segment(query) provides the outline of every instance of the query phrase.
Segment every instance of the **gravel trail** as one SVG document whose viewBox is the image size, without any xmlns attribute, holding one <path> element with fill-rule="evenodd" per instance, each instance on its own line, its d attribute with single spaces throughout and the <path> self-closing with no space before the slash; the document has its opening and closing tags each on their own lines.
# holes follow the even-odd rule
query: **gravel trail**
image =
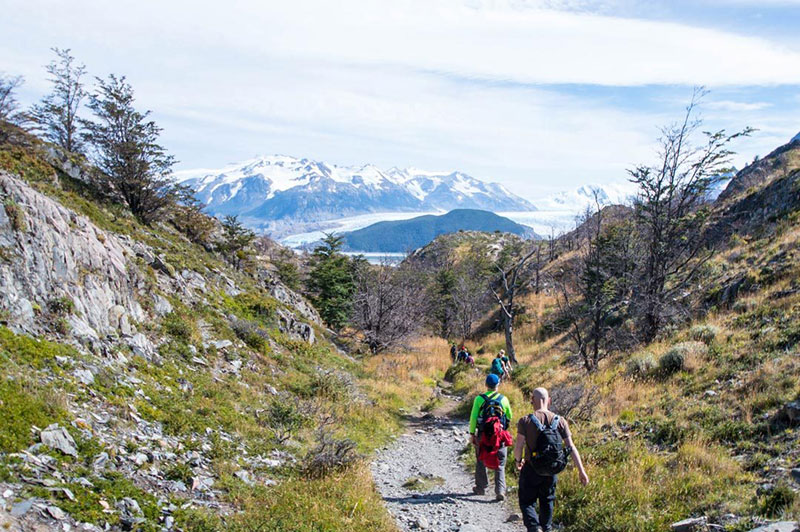
<svg viewBox="0 0 800 532">
<path fill-rule="evenodd" d="M 428 530 L 439 532 L 519 532 L 524 530 L 516 506 L 516 497 L 512 494 L 505 503 L 494 502 L 493 472 L 490 472 L 490 485 L 486 495 L 480 496 L 472 494 L 473 475 L 467 471 L 461 459 L 467 443 L 467 424 L 446 415 L 441 417 L 429 414 L 413 418 L 406 433 L 378 453 L 372 465 L 373 478 L 390 512 L 394 517 L 400 530 L 407 531 Z M 415 486 L 403 485 L 416 479 Z"/>
</svg>

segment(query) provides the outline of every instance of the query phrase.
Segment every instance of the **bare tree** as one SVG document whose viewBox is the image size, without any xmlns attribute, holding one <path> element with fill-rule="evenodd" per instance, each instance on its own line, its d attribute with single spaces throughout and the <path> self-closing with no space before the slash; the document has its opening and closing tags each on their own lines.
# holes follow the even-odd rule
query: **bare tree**
<svg viewBox="0 0 800 532">
<path fill-rule="evenodd" d="M 733 154 L 727 147 L 732 140 L 751 133 L 751 127 L 729 136 L 724 130 L 716 132 L 703 132 L 705 143 L 696 146 L 691 139 L 700 131 L 702 120 L 695 118 L 696 108 L 706 92 L 702 89 L 696 89 L 681 122 L 662 128 L 658 163 L 652 166 L 641 165 L 629 171 L 631 181 L 638 185 L 639 191 L 635 203 L 635 214 L 644 251 L 637 295 L 638 311 L 642 318 L 642 336 L 645 341 L 653 340 L 665 322 L 674 318 L 681 307 L 680 302 L 688 286 L 710 255 L 710 251 L 706 251 L 703 232 L 710 210 L 705 207 L 708 191 L 726 170 Z"/>
<path fill-rule="evenodd" d="M 86 94 L 81 78 L 87 73 L 84 64 L 77 64 L 69 49 L 52 48 L 58 59 L 53 61 L 46 67 L 53 85 L 53 91 L 42 99 L 40 104 L 34 105 L 30 114 L 43 134 L 44 138 L 69 152 L 80 152 L 84 146 L 79 134 L 79 125 L 78 112 Z"/>
<path fill-rule="evenodd" d="M 376 266 L 362 262 L 357 265 L 355 273 L 355 292 L 353 297 L 351 323 L 361 334 L 364 342 L 372 354 L 376 354 L 401 344 L 419 331 L 424 323 L 427 306 L 427 300 L 419 282 L 419 274 L 411 266 L 403 264 L 398 267 L 393 267 L 387 264 Z"/>
<path fill-rule="evenodd" d="M 16 98 L 16 90 L 24 83 L 24 79 L 20 76 L 8 77 L 0 74 L 0 120 L 16 123 L 20 119 L 19 104 Z"/>
<path fill-rule="evenodd" d="M 627 344 L 625 330 L 619 326 L 623 315 L 627 309 L 635 266 L 635 234 L 629 221 L 606 223 L 605 213 L 595 192 L 594 209 L 587 208 L 580 226 L 579 257 L 573 267 L 561 271 L 557 279 L 557 302 L 561 317 L 567 325 L 566 334 L 573 342 L 586 370 L 590 372 L 596 370 L 600 361 L 613 347 L 618 348 Z"/>
<path fill-rule="evenodd" d="M 488 294 L 487 285 L 489 280 L 486 274 L 486 269 L 481 266 L 481 261 L 477 259 L 469 259 L 463 263 L 456 275 L 452 295 L 452 308 L 457 336 L 464 340 L 471 337 L 473 325 L 486 311 L 488 306 Z"/>
<path fill-rule="evenodd" d="M 556 252 L 556 245 L 557 241 L 556 234 L 556 229 L 555 225 L 550 225 L 550 231 L 547 238 L 548 246 L 548 261 L 551 262 L 555 260 Z"/>
<path fill-rule="evenodd" d="M 491 290 L 499 306 L 505 335 L 506 352 L 512 362 L 517 363 L 513 337 L 514 320 L 517 310 L 515 306 L 515 297 L 522 284 L 523 271 L 529 259 L 537 253 L 538 245 L 507 269 L 502 263 L 496 266 L 500 276 L 492 283 Z"/>
</svg>

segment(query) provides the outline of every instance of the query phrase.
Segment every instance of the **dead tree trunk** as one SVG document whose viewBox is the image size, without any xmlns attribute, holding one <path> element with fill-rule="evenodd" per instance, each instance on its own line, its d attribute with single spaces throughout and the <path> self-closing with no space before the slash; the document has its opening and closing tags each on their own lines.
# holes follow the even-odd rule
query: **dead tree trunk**
<svg viewBox="0 0 800 532">
<path fill-rule="evenodd" d="M 500 311 L 503 319 L 506 347 L 506 353 L 513 363 L 517 364 L 515 348 L 513 338 L 513 324 L 516 311 L 514 307 L 514 299 L 519 286 L 520 274 L 526 263 L 536 252 L 538 248 L 538 244 L 531 252 L 526 255 L 507 271 L 498 265 L 499 277 L 492 286 L 492 292 L 500 307 Z"/>
</svg>

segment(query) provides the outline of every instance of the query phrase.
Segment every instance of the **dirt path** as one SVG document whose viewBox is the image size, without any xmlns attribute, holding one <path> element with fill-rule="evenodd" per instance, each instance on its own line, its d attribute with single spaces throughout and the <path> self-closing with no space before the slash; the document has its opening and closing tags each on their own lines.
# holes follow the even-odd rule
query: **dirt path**
<svg viewBox="0 0 800 532">
<path fill-rule="evenodd" d="M 424 529 L 439 532 L 518 532 L 524 530 L 516 506 L 516 499 L 512 494 L 505 503 L 494 502 L 493 473 L 490 472 L 490 488 L 484 496 L 472 495 L 473 475 L 467 471 L 461 459 L 461 453 L 467 445 L 467 424 L 443 413 L 452 410 L 454 402 L 450 401 L 434 415 L 416 417 L 411 420 L 409 430 L 384 450 L 380 451 L 371 467 L 376 485 L 401 530 L 407 531 Z"/>
</svg>

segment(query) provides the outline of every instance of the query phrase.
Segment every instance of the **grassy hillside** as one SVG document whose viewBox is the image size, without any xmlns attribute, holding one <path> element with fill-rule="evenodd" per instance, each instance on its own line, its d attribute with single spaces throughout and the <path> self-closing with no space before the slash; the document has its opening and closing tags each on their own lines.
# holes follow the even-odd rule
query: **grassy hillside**
<svg viewBox="0 0 800 532">
<path fill-rule="evenodd" d="M 313 345 L 294 337 L 283 316 L 298 311 L 270 295 L 257 258 L 255 270 L 235 270 L 214 253 L 192 243 L 170 223 L 142 226 L 121 207 L 94 196 L 91 187 L 66 175 L 61 166 L 49 163 L 42 144 L 26 136 L 27 145 L 0 145 L 0 171 L 19 178 L 39 193 L 84 216 L 103 238 L 145 243 L 162 262 L 159 268 L 131 255 L 126 272 L 138 280 L 135 297 L 151 318 L 131 325 L 152 342 L 155 352 L 147 354 L 130 347 L 130 334 L 118 333 L 87 343 L 69 326 L 76 314 L 74 302 L 66 298 L 33 304 L 43 328 L 37 338 L 21 332 L 12 313 L 0 314 L 0 399 L 4 414 L 0 423 L 0 483 L 7 508 L 31 499 L 37 504 L 56 506 L 68 514 L 63 521 L 150 531 L 169 525 L 182 530 L 390 531 L 395 529 L 374 490 L 363 458 L 400 428 L 404 409 L 427 400 L 431 391 L 423 385 L 389 386 L 381 367 L 366 367 L 329 344 L 324 330 L 312 322 L 318 340 Z M 38 237 L 29 224 L 37 215 L 33 206 L 4 197 L 2 264 L 10 271 L 22 264 L 24 240 Z M 56 423 L 74 440 L 74 454 L 43 446 L 41 430 Z M 32 510 L 19 518 L 25 523 L 55 523 L 51 513 Z M 159 316 L 153 308 L 157 294 L 171 309 Z M 87 270 L 81 279 L 90 284 L 108 274 Z M 203 289 L 192 289 L 188 279 Z"/>
<path fill-rule="evenodd" d="M 515 332 L 520 363 L 506 392 L 521 405 L 535 386 L 546 386 L 554 392 L 554 409 L 570 417 L 592 481 L 588 488 L 581 487 L 573 469 L 561 478 L 556 518 L 568 531 L 664 531 L 674 522 L 692 516 L 705 516 L 731 531 L 748 530 L 767 519 L 800 519 L 800 495 L 789 471 L 800 464 L 797 406 L 800 399 L 800 289 L 800 172 L 793 166 L 786 170 L 773 160 L 760 163 L 774 171 L 744 188 L 735 181 L 729 194 L 715 206 L 710 233 L 717 249 L 691 287 L 692 317 L 666 330 L 652 343 L 607 353 L 596 373 L 586 373 L 565 330 L 555 291 L 546 287 L 538 294 L 528 293 L 520 304 L 526 311 Z M 542 275 L 552 279 L 573 266 L 580 250 L 567 245 L 568 234 L 559 244 L 558 257 L 544 268 Z M 491 333 L 477 340 L 474 347 L 490 354 L 505 346 L 501 333 Z M 480 388 L 479 377 L 456 375 L 457 388 L 474 395 Z M 780 151 L 781 160 L 793 161 L 798 147 Z"/>
</svg>

